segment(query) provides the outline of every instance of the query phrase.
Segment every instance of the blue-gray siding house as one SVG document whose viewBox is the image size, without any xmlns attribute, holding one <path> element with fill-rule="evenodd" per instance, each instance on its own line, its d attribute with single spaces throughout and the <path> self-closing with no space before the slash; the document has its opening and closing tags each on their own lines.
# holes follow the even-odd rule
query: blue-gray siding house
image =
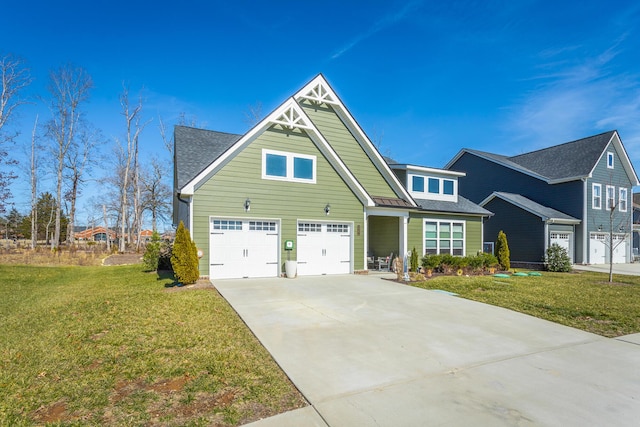
<svg viewBox="0 0 640 427">
<path fill-rule="evenodd" d="M 632 187 L 639 185 L 638 178 L 616 130 L 597 135 L 516 156 L 506 156 L 464 148 L 444 167 L 448 170 L 466 172 L 466 176 L 459 178 L 459 194 L 495 213 L 485 224 L 485 247 L 496 241 L 498 230 L 504 230 L 508 236 L 512 262 L 541 263 L 545 250 L 554 242 L 566 247 L 574 263 L 599 264 L 609 262 L 609 248 L 613 246 L 613 263 L 632 262 Z"/>
</svg>

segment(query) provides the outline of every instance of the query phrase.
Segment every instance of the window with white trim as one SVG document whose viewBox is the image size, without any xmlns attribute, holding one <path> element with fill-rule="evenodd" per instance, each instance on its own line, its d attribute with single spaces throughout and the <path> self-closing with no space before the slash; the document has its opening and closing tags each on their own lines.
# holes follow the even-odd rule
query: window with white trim
<svg viewBox="0 0 640 427">
<path fill-rule="evenodd" d="M 306 183 L 316 183 L 316 156 L 299 154 L 294 153 L 263 149 L 262 152 L 262 178 L 267 179 Z"/>
<path fill-rule="evenodd" d="M 614 153 L 612 152 L 607 152 L 607 168 L 612 169 L 614 169 Z"/>
<path fill-rule="evenodd" d="M 425 254 L 449 254 L 463 256 L 465 245 L 464 222 L 454 221 L 425 220 L 424 227 L 424 242 Z"/>
<path fill-rule="evenodd" d="M 212 230 L 242 230 L 242 221 L 230 220 L 212 220 Z"/>
<path fill-rule="evenodd" d="M 620 212 L 627 212 L 627 206 L 628 192 L 627 188 L 619 188 L 619 195 L 618 208 Z"/>
<path fill-rule="evenodd" d="M 602 188 L 601 184 L 592 183 L 592 208 L 595 209 L 601 209 L 602 205 L 601 201 L 602 197 Z"/>
<path fill-rule="evenodd" d="M 412 176 L 412 191 L 417 192 L 424 192 L 424 177 L 418 176 Z"/>
<path fill-rule="evenodd" d="M 319 223 L 298 223 L 298 232 L 321 232 L 322 230 L 322 225 Z"/>
<path fill-rule="evenodd" d="M 607 185 L 606 188 L 606 193 L 607 203 L 606 205 L 608 210 L 611 210 L 615 205 L 615 188 L 616 187 Z"/>
</svg>

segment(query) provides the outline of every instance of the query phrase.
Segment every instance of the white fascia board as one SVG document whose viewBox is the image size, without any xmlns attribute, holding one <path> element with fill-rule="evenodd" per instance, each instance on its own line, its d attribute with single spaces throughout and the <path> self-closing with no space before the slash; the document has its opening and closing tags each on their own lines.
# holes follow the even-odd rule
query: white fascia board
<svg viewBox="0 0 640 427">
<path fill-rule="evenodd" d="M 378 216 L 401 217 L 409 217 L 409 210 L 407 209 L 390 208 L 380 207 L 368 207 L 366 210 L 366 216 Z"/>
<path fill-rule="evenodd" d="M 398 169 L 418 172 L 430 174 L 437 174 L 446 175 L 454 177 L 462 177 L 467 176 L 465 172 L 450 171 L 450 170 L 435 168 L 425 167 L 416 165 L 402 164 L 396 164 L 388 166 L 392 169 Z"/>
<path fill-rule="evenodd" d="M 369 139 L 337 95 L 322 75 L 319 75 L 294 95 L 295 99 L 315 99 L 307 94 L 320 84 L 325 89 L 331 99 L 331 103 L 335 108 L 336 112 L 345 125 L 351 132 L 379 171 L 382 173 L 386 180 L 397 193 L 402 194 L 415 208 L 417 205 L 406 189 L 391 170 L 378 151 Z"/>
<path fill-rule="evenodd" d="M 634 168 L 622 143 L 617 131 L 614 132 L 609 142 L 594 165 L 588 177 L 591 178 L 597 166 L 607 151 L 607 147 L 612 144 L 621 158 L 621 162 L 624 169 L 631 182 L 631 186 L 636 186 L 640 185 L 640 182 Z"/>
</svg>

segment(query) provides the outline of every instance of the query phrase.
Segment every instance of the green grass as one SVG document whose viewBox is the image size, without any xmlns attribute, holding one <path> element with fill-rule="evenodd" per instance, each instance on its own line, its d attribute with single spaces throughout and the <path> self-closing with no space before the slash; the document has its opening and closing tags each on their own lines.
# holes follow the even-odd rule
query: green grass
<svg viewBox="0 0 640 427">
<path fill-rule="evenodd" d="M 164 288 L 172 280 L 141 272 L 142 266 L 115 267 L 60 267 L 0 266 L 0 425 L 41 425 L 48 422 L 58 425 L 236 425 L 306 405 L 302 397 L 227 303 L 212 289 L 168 291 Z"/>
<path fill-rule="evenodd" d="M 544 272 L 541 277 L 519 277 L 513 276 L 507 279 L 501 279 L 490 276 L 479 276 L 461 277 L 443 276 L 434 278 L 424 282 L 412 283 L 412 285 L 427 289 L 438 289 L 454 292 L 465 298 L 506 308 L 608 337 L 613 337 L 640 332 L 640 277 L 615 275 L 613 284 L 608 283 L 608 274 L 585 272 L 573 273 L 552 273 Z"/>
</svg>

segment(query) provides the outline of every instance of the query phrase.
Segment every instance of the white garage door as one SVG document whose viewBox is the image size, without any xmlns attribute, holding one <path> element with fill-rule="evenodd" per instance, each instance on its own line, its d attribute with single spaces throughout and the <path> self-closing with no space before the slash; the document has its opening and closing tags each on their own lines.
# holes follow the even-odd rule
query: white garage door
<svg viewBox="0 0 640 427">
<path fill-rule="evenodd" d="M 297 245 L 297 257 L 298 275 L 347 274 L 351 272 L 351 237 L 352 225 L 348 223 L 302 222 L 298 222 Z"/>
<path fill-rule="evenodd" d="M 565 249 L 570 258 L 571 262 L 573 263 L 572 239 L 573 236 L 572 233 L 552 232 L 550 234 L 550 238 L 549 245 L 557 244 L 561 247 Z"/>
<path fill-rule="evenodd" d="M 210 279 L 254 277 L 275 277 L 279 275 L 278 263 L 279 221 L 269 220 L 226 219 L 212 218 L 210 226 Z"/>
<path fill-rule="evenodd" d="M 606 254 L 607 246 L 605 243 L 607 239 L 607 234 L 603 233 L 591 233 L 590 238 L 590 249 L 589 264 L 602 264 L 606 263 Z"/>
<path fill-rule="evenodd" d="M 613 235 L 613 247 L 614 245 L 613 253 L 613 263 L 626 263 L 626 259 L 627 259 L 626 255 L 628 250 L 628 243 L 625 235 Z"/>
</svg>

